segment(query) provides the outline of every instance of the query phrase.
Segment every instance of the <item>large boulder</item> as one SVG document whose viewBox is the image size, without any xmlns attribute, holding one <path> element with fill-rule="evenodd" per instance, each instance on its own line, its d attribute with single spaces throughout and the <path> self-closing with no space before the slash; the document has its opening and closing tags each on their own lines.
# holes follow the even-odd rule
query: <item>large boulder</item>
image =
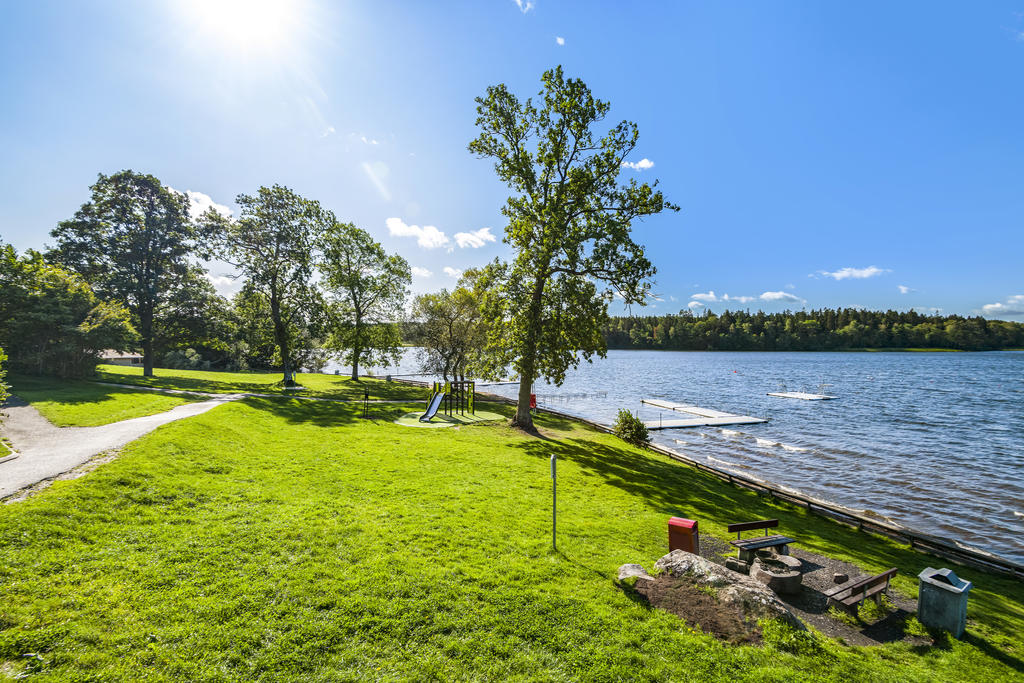
<svg viewBox="0 0 1024 683">
<path fill-rule="evenodd" d="M 782 619 L 798 629 L 805 629 L 804 625 L 768 587 L 754 579 L 721 566 L 692 553 L 681 550 L 675 550 L 656 561 L 655 569 L 678 578 L 688 577 L 698 585 L 706 585 L 715 589 L 719 602 L 739 608 L 747 619 L 773 618 Z"/>
</svg>

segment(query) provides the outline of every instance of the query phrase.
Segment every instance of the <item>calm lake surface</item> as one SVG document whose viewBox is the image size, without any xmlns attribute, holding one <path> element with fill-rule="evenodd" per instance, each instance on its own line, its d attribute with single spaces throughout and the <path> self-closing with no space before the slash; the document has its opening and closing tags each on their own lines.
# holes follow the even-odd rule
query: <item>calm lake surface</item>
<svg viewBox="0 0 1024 683">
<path fill-rule="evenodd" d="M 771 420 L 765 424 L 652 431 L 654 440 L 709 465 L 754 477 L 859 510 L 868 510 L 920 531 L 946 536 L 1024 563 L 1024 371 L 1024 352 L 958 353 L 814 353 L 610 351 L 608 357 L 570 372 L 561 388 L 538 383 L 535 388 L 540 404 L 609 424 L 622 407 L 647 420 L 687 417 L 640 404 L 642 398 L 657 398 Z M 785 389 L 816 392 L 822 382 L 837 400 L 811 401 L 771 397 L 765 393 Z M 407 350 L 404 362 L 391 373 L 417 372 L 414 351 Z M 480 386 L 481 390 L 514 397 L 516 386 Z"/>
</svg>

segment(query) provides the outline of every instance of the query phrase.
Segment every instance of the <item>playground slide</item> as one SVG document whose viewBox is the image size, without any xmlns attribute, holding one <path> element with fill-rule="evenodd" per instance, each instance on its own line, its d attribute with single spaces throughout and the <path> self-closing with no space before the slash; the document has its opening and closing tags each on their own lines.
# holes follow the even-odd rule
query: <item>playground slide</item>
<svg viewBox="0 0 1024 683">
<path fill-rule="evenodd" d="M 419 422 L 429 422 L 435 415 L 441 403 L 445 396 L 445 392 L 438 392 L 433 397 L 426 412 L 419 418 Z"/>
</svg>

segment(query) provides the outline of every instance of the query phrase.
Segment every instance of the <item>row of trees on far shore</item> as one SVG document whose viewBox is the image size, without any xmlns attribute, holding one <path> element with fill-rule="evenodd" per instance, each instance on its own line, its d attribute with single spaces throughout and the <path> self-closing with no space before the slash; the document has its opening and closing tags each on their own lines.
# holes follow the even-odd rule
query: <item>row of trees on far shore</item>
<svg viewBox="0 0 1024 683">
<path fill-rule="evenodd" d="M 775 313 L 732 311 L 715 314 L 709 311 L 697 316 L 687 310 L 672 315 L 610 318 L 603 327 L 603 336 L 608 347 L 618 349 L 772 351 L 806 351 L 870 349 L 933 348 L 965 350 L 991 350 L 1024 348 L 1024 324 L 976 317 L 925 315 L 912 311 L 875 311 L 847 308 Z"/>
</svg>

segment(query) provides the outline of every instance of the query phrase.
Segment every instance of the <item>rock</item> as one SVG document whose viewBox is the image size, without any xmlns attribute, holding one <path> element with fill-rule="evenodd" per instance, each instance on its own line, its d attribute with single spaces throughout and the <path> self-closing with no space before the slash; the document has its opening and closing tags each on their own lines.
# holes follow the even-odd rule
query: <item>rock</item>
<svg viewBox="0 0 1024 683">
<path fill-rule="evenodd" d="M 787 556 L 779 556 L 772 558 L 758 559 L 750 568 L 750 577 L 760 582 L 777 594 L 794 595 L 800 593 L 802 586 L 802 576 L 799 570 L 800 562 L 797 558 L 791 558 Z M 792 562 L 783 562 L 780 558 L 796 561 L 796 569 L 792 567 Z"/>
<path fill-rule="evenodd" d="M 742 574 L 748 574 L 750 570 L 750 564 L 744 562 L 735 557 L 727 557 L 724 565 L 729 569 Z"/>
<path fill-rule="evenodd" d="M 805 626 L 767 586 L 749 577 L 718 565 L 696 555 L 680 550 L 675 550 L 656 561 L 655 569 L 668 573 L 676 577 L 690 576 L 699 585 L 707 585 L 715 588 L 720 602 L 739 608 L 747 619 L 778 618 L 801 630 L 805 630 Z"/>
<path fill-rule="evenodd" d="M 845 573 L 835 573 L 833 577 L 833 582 L 836 584 L 841 584 L 847 582 L 849 579 L 849 575 Z"/>
<path fill-rule="evenodd" d="M 618 578 L 619 582 L 624 584 L 633 585 L 641 581 L 652 581 L 654 580 L 640 564 L 626 564 L 619 567 Z"/>
</svg>

